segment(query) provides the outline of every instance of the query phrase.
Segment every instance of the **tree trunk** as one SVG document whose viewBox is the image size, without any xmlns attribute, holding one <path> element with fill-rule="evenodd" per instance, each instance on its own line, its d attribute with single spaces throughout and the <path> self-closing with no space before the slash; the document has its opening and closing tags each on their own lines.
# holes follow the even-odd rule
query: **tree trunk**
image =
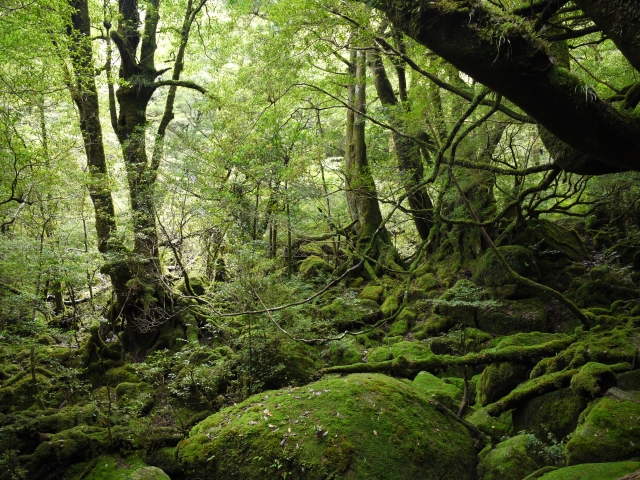
<svg viewBox="0 0 640 480">
<path fill-rule="evenodd" d="M 433 205 L 426 188 L 416 188 L 424 179 L 424 167 L 422 162 L 420 146 L 411 139 L 393 132 L 392 137 L 398 162 L 398 167 L 401 173 L 403 186 L 408 195 L 408 200 L 414 222 L 421 239 L 426 240 L 433 225 Z M 369 61 L 371 71 L 374 82 L 381 104 L 392 108 L 400 105 L 394 92 L 382 60 L 377 51 L 371 51 Z M 406 84 L 403 69 L 398 68 L 401 96 Z M 389 121 L 400 130 L 405 130 L 395 114 L 391 113 Z"/>
</svg>

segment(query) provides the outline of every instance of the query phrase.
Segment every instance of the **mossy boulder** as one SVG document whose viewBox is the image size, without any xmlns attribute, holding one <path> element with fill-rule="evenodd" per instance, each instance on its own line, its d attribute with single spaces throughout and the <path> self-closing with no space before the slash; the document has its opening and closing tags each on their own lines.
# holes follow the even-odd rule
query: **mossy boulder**
<svg viewBox="0 0 640 480">
<path fill-rule="evenodd" d="M 487 292 L 483 289 L 479 287 L 472 281 L 463 279 L 458 281 L 454 286 L 442 294 L 435 304 L 434 310 L 436 314 L 453 318 L 456 324 L 463 324 L 470 327 L 475 326 L 476 313 L 479 307 L 487 296 Z"/>
<path fill-rule="evenodd" d="M 135 383 L 141 382 L 141 380 L 130 365 L 126 365 L 124 366 L 110 369 L 105 374 L 107 382 L 109 382 L 109 385 L 114 386 L 124 382 Z"/>
<path fill-rule="evenodd" d="M 182 475 L 182 469 L 177 459 L 176 448 L 174 447 L 164 447 L 154 451 L 151 455 L 148 463 L 153 466 L 160 468 L 168 475 L 177 477 Z"/>
<path fill-rule="evenodd" d="M 512 415 L 514 430 L 516 432 L 524 431 L 531 432 L 541 439 L 547 439 L 550 432 L 558 441 L 564 438 L 576 429 L 581 412 L 588 406 L 588 399 L 575 393 L 569 388 L 565 388 L 536 397 L 526 402 L 523 406 L 516 408 Z"/>
<path fill-rule="evenodd" d="M 123 382 L 118 385 L 115 390 L 117 399 L 116 403 L 119 408 L 124 408 L 139 415 L 145 415 L 149 413 L 153 407 L 155 402 L 154 397 L 154 389 L 152 385 L 144 382 L 138 383 Z"/>
<path fill-rule="evenodd" d="M 627 372 L 621 373 L 617 375 L 617 383 L 618 387 L 624 390 L 640 391 L 640 370 L 635 370 Z"/>
<path fill-rule="evenodd" d="M 371 324 L 375 322 L 380 316 L 380 312 L 378 304 L 374 301 L 369 299 L 361 299 L 343 298 L 341 297 L 336 299 L 330 304 L 321 308 L 320 313 L 321 316 L 332 323 L 333 327 L 341 331 L 354 327 Z"/>
<path fill-rule="evenodd" d="M 589 258 L 589 254 L 580 235 L 574 230 L 566 228 L 549 220 L 543 219 L 531 220 L 526 224 L 525 228 L 514 237 L 512 243 L 525 246 L 535 250 L 539 256 L 555 260 L 563 258 L 567 258 L 574 261 L 581 261 Z"/>
<path fill-rule="evenodd" d="M 571 380 L 571 389 L 577 394 L 587 397 L 596 397 L 601 395 L 610 388 L 616 386 L 617 382 L 616 376 L 610 366 L 595 362 L 588 362 L 581 368 L 579 373 L 573 376 Z"/>
<path fill-rule="evenodd" d="M 512 412 L 510 411 L 503 413 L 498 417 L 494 417 L 489 414 L 486 409 L 480 408 L 466 417 L 466 420 L 475 425 L 481 431 L 492 438 L 495 441 L 499 441 L 504 437 L 509 436 L 513 430 Z"/>
<path fill-rule="evenodd" d="M 546 315 L 544 305 L 540 299 L 536 298 L 522 300 L 502 300 L 500 306 L 489 306 L 478 309 L 477 314 L 477 327 L 482 330 L 495 335 L 506 335 L 515 332 L 544 332 L 546 328 Z"/>
<path fill-rule="evenodd" d="M 631 459 L 640 455 L 640 404 L 630 401 L 620 401 L 606 397 L 598 400 L 595 405 L 583 413 L 584 421 L 578 427 L 566 446 L 568 464 L 573 465 L 585 463 L 621 461 Z"/>
<path fill-rule="evenodd" d="M 301 388 L 267 392 L 251 397 L 240 404 L 222 410 L 194 427 L 189 437 L 178 444 L 178 457 L 187 472 L 196 472 L 201 477 L 222 480 L 240 478 L 249 480 L 279 477 L 314 479 L 339 478 L 383 478 L 388 479 L 443 478 L 476 479 L 474 450 L 471 437 L 464 427 L 436 410 L 425 396 L 406 383 L 386 376 L 374 374 L 355 374 L 340 378 L 328 378 Z"/>
<path fill-rule="evenodd" d="M 169 480 L 169 476 L 158 467 L 148 466 L 138 455 L 131 455 L 126 457 L 122 457 L 114 455 L 102 455 L 89 462 L 76 464 L 70 468 L 65 472 L 64 478 L 74 480 L 82 476 L 83 480 Z"/>
<path fill-rule="evenodd" d="M 419 290 L 426 292 L 438 288 L 439 283 L 435 274 L 428 272 L 418 277 L 414 282 L 415 287 Z"/>
<path fill-rule="evenodd" d="M 490 287 L 494 287 L 516 283 L 507 270 L 499 260 L 493 250 L 489 250 L 479 262 L 474 278 L 479 285 Z M 540 272 L 535 258 L 531 251 L 525 247 L 517 245 L 506 246 L 498 247 L 498 250 L 509 265 L 517 274 L 535 281 L 539 280 Z"/>
<path fill-rule="evenodd" d="M 380 311 L 384 317 L 389 317 L 393 315 L 398 310 L 401 303 L 399 299 L 395 296 L 388 296 L 380 307 Z"/>
<path fill-rule="evenodd" d="M 423 330 L 426 335 L 424 335 L 425 338 L 429 336 L 435 336 L 439 334 L 444 333 L 448 331 L 456 325 L 456 321 L 453 317 L 434 314 L 427 319 L 426 324 Z"/>
<path fill-rule="evenodd" d="M 526 369 L 523 365 L 506 362 L 501 362 L 488 365 L 480 376 L 476 389 L 476 403 L 485 406 L 498 400 L 508 393 L 527 378 L 527 373 Z"/>
<path fill-rule="evenodd" d="M 508 439 L 498 444 L 487 453 L 481 456 L 478 468 L 478 476 L 479 480 L 521 480 L 531 473 L 539 469 L 540 465 L 533 459 L 530 453 L 530 440 L 528 435 L 519 435 Z"/>
<path fill-rule="evenodd" d="M 540 476 L 540 480 L 617 480 L 626 475 L 634 472 L 640 469 L 640 462 L 630 461 L 625 462 L 597 463 L 589 463 L 561 468 Z"/>
<path fill-rule="evenodd" d="M 462 400 L 462 390 L 455 385 L 446 382 L 428 372 L 422 371 L 416 376 L 412 383 L 413 387 L 427 396 L 434 399 L 443 404 L 453 411 L 457 411 Z"/>
<path fill-rule="evenodd" d="M 151 466 L 147 466 L 141 468 L 137 470 L 131 474 L 131 480 L 171 480 L 169 476 L 161 469 L 157 467 Z"/>
<path fill-rule="evenodd" d="M 369 300 L 379 303 L 382 297 L 384 290 L 383 286 L 375 285 L 368 285 L 359 293 L 358 298 L 362 299 Z"/>
<path fill-rule="evenodd" d="M 310 280 L 324 274 L 328 274 L 332 272 L 333 268 L 330 264 L 320 257 L 316 255 L 311 255 L 301 262 L 299 267 L 299 271 L 302 277 L 307 280 Z"/>
</svg>

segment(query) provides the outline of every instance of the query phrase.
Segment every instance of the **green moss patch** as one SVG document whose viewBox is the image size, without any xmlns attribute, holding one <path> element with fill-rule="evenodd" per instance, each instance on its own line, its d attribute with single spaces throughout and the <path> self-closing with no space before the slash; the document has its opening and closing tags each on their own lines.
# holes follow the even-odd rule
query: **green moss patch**
<svg viewBox="0 0 640 480">
<path fill-rule="evenodd" d="M 539 478 L 543 480 L 615 480 L 627 474 L 634 472 L 640 468 L 640 462 L 627 462 L 599 463 L 590 463 L 562 468 L 546 474 Z"/>
<path fill-rule="evenodd" d="M 189 438 L 178 444 L 178 457 L 188 471 L 197 472 L 199 476 L 223 480 L 232 478 L 257 479 L 284 477 L 314 479 L 337 478 L 378 478 L 391 479 L 446 478 L 475 479 L 475 454 L 470 435 L 461 425 L 437 411 L 426 397 L 404 382 L 378 374 L 356 374 L 341 378 L 328 378 L 301 388 L 267 392 L 252 397 L 234 407 L 227 408 L 210 417 L 193 428 Z"/>
<path fill-rule="evenodd" d="M 453 411 L 457 411 L 462 400 L 462 390 L 455 385 L 446 382 L 428 372 L 420 372 L 413 381 L 412 386 L 427 396 L 433 398 L 446 406 Z"/>
<path fill-rule="evenodd" d="M 528 435 L 518 435 L 496 445 L 496 447 L 481 457 L 478 467 L 478 478 L 482 480 L 520 480 L 541 467 L 531 458 L 528 449 L 529 440 Z"/>
<path fill-rule="evenodd" d="M 566 446 L 568 463 L 570 465 L 595 462 L 606 462 L 627 460 L 640 455 L 640 405 L 636 403 L 627 401 L 620 401 L 604 397 L 593 406 L 585 417 L 584 422 L 579 426 Z"/>
</svg>

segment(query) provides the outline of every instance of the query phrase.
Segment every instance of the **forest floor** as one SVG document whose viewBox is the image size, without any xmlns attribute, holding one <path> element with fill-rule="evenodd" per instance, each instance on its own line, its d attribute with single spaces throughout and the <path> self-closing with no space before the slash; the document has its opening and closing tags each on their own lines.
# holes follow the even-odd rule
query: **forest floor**
<svg viewBox="0 0 640 480">
<path fill-rule="evenodd" d="M 253 310 L 299 301 L 324 288 L 333 270 L 331 254 L 316 245 L 307 246 L 296 277 L 288 280 L 278 272 L 214 285 L 194 278 L 194 285 L 206 303 L 184 298 L 175 305 L 180 313 L 161 326 L 155 347 L 143 352 L 128 352 L 88 303 L 67 315 L 75 320 L 55 327 L 38 313 L 33 321 L 8 322 L 0 334 L 0 479 L 261 479 L 265 478 L 442 479 L 617 479 L 640 470 L 640 241 L 581 233 L 543 219 L 499 251 L 518 274 L 557 290 L 581 309 L 589 322 L 581 321 L 555 299 L 514 281 L 492 253 L 464 262 L 458 254 L 435 255 L 411 272 L 347 277 L 308 302 L 267 313 L 235 315 L 242 304 Z"/>
</svg>

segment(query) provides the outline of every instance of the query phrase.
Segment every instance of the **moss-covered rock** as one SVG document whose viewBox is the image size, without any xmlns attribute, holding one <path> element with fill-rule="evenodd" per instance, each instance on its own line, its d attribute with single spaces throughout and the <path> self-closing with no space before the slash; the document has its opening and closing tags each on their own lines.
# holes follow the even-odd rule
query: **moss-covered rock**
<svg viewBox="0 0 640 480">
<path fill-rule="evenodd" d="M 501 362 L 492 364 L 486 367 L 479 379 L 476 389 L 476 402 L 483 407 L 498 400 L 509 392 L 528 377 L 526 369 L 523 365 L 506 362 Z"/>
<path fill-rule="evenodd" d="M 628 474 L 640 469 L 640 462 L 629 461 L 627 462 L 595 463 L 589 463 L 561 468 L 537 478 L 543 480 L 616 480 Z"/>
<path fill-rule="evenodd" d="M 453 411 L 457 411 L 462 400 L 462 390 L 452 383 L 448 383 L 428 372 L 420 372 L 415 378 L 412 383 L 413 387 L 427 396 L 434 399 L 443 404 Z"/>
<path fill-rule="evenodd" d="M 382 297 L 384 290 L 383 286 L 375 285 L 367 285 L 360 293 L 357 297 L 361 299 L 370 300 L 379 303 Z"/>
<path fill-rule="evenodd" d="M 417 278 L 414 283 L 415 287 L 420 290 L 426 292 L 430 291 L 434 289 L 438 288 L 439 284 L 436 275 L 428 272 Z"/>
<path fill-rule="evenodd" d="M 502 300 L 500 306 L 491 306 L 479 309 L 477 313 L 477 327 L 482 330 L 497 335 L 506 335 L 515 332 L 544 332 L 546 328 L 546 315 L 544 305 L 540 299 L 534 298 L 523 300 Z"/>
<path fill-rule="evenodd" d="M 388 296 L 380 307 L 380 311 L 384 317 L 389 317 L 393 315 L 399 308 L 401 301 L 395 296 Z"/>
<path fill-rule="evenodd" d="M 520 480 L 541 467 L 531 457 L 529 450 L 529 435 L 519 435 L 508 439 L 500 443 L 487 453 L 481 456 L 478 468 L 478 478 L 481 480 Z"/>
<path fill-rule="evenodd" d="M 118 384 L 115 390 L 117 399 L 116 405 L 120 408 L 126 409 L 139 415 L 145 415 L 149 413 L 153 407 L 155 402 L 154 397 L 154 389 L 152 385 L 146 382 L 136 383 L 125 382 Z"/>
<path fill-rule="evenodd" d="M 168 475 L 174 477 L 180 476 L 182 473 L 182 469 L 178 461 L 175 447 L 164 447 L 156 450 L 152 453 L 148 462 L 148 464 L 160 468 Z"/>
<path fill-rule="evenodd" d="M 391 337 L 402 336 L 406 334 L 409 330 L 409 325 L 407 320 L 402 320 L 398 319 L 391 325 L 387 333 L 387 338 Z"/>
<path fill-rule="evenodd" d="M 323 274 L 328 274 L 333 271 L 333 267 L 323 259 L 316 255 L 311 255 L 301 262 L 299 267 L 299 271 L 301 275 L 304 279 L 309 280 L 313 279 Z"/>
<path fill-rule="evenodd" d="M 105 375 L 107 380 L 111 386 L 115 386 L 121 383 L 125 382 L 134 383 L 138 383 L 142 381 L 135 372 L 131 365 L 126 365 L 121 367 L 113 368 L 107 371 Z"/>
<path fill-rule="evenodd" d="M 640 391 L 640 370 L 635 370 L 627 372 L 621 373 L 617 375 L 617 383 L 618 387 L 624 390 Z"/>
<path fill-rule="evenodd" d="M 566 446 L 568 464 L 573 465 L 585 463 L 621 461 L 631 459 L 640 455 L 640 404 L 629 401 L 619 401 L 606 397 L 601 399 L 591 408 L 584 412 L 584 422 L 578 427 Z"/>
<path fill-rule="evenodd" d="M 571 389 L 577 394 L 593 398 L 601 395 L 610 388 L 616 386 L 617 382 L 616 376 L 610 366 L 595 362 L 588 362 L 581 368 L 579 373 L 574 376 L 571 380 Z"/>
<path fill-rule="evenodd" d="M 550 432 L 556 439 L 561 440 L 576 429 L 581 412 L 588 406 L 588 400 L 584 397 L 575 393 L 568 387 L 533 398 L 517 409 L 512 414 L 514 432 L 524 431 L 531 432 L 538 438 L 547 439 Z"/>
<path fill-rule="evenodd" d="M 436 303 L 434 310 L 436 314 L 453 318 L 456 324 L 463 324 L 469 327 L 475 326 L 476 312 L 479 306 L 483 305 L 484 299 L 488 296 L 486 291 L 470 281 L 464 279 L 458 281 L 454 286 L 442 294 Z"/>
<path fill-rule="evenodd" d="M 479 262 L 474 278 L 479 285 L 490 287 L 495 287 L 515 283 L 506 269 L 498 259 L 493 250 L 489 250 Z M 536 260 L 534 256 L 528 248 L 517 245 L 506 246 L 498 247 L 498 250 L 513 270 L 520 275 L 535 281 L 539 280 L 540 272 Z"/>
<path fill-rule="evenodd" d="M 268 392 L 251 397 L 241 404 L 220 411 L 192 429 L 189 437 L 178 445 L 178 457 L 188 471 L 197 471 L 199 476 L 221 480 L 234 478 L 261 479 L 286 475 L 292 478 L 320 479 L 331 478 L 380 478 L 391 479 L 440 478 L 475 479 L 475 454 L 471 438 L 464 427 L 437 411 L 426 397 L 404 382 L 380 375 L 357 374 L 341 378 L 328 378 L 302 388 Z"/>
<path fill-rule="evenodd" d="M 82 476 L 83 480 L 166 480 L 170 478 L 159 468 L 147 466 L 139 456 L 135 455 L 124 457 L 113 455 L 102 455 L 88 462 L 80 463 L 69 468 L 65 473 L 64 478 L 74 480 Z"/>
<path fill-rule="evenodd" d="M 331 322 L 334 328 L 343 331 L 350 328 L 374 323 L 380 316 L 380 312 L 378 304 L 374 301 L 369 299 L 356 299 L 339 297 L 330 304 L 320 309 L 320 315 Z"/>
<path fill-rule="evenodd" d="M 466 417 L 466 420 L 473 424 L 482 432 L 489 436 L 495 441 L 499 441 L 503 438 L 511 434 L 513 430 L 512 412 L 510 411 L 504 413 L 497 417 L 491 416 L 484 408 L 480 408 Z"/>
<path fill-rule="evenodd" d="M 525 246 L 535 250 L 540 256 L 555 260 L 563 257 L 575 261 L 581 261 L 589 258 L 589 254 L 580 235 L 574 230 L 568 229 L 549 220 L 544 219 L 530 220 L 524 229 L 515 236 L 512 243 Z"/>
</svg>

